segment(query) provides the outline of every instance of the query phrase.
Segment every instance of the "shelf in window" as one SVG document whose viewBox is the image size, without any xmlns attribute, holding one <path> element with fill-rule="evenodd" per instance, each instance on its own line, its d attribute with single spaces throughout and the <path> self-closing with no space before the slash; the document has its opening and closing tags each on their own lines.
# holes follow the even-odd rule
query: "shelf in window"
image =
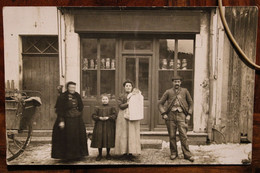
<svg viewBox="0 0 260 173">
<path fill-rule="evenodd" d="M 157 69 L 160 71 L 174 71 L 174 69 Z"/>
<path fill-rule="evenodd" d="M 89 69 L 83 70 L 82 68 L 82 71 L 97 71 L 97 69 Z"/>
<path fill-rule="evenodd" d="M 115 71 L 117 69 L 101 69 L 99 70 L 106 71 Z"/>
<path fill-rule="evenodd" d="M 193 69 L 178 69 L 176 70 L 181 72 L 184 71 L 182 72 L 189 71 L 193 71 Z M 157 69 L 160 71 L 174 71 L 174 69 Z"/>
<path fill-rule="evenodd" d="M 193 71 L 193 69 L 179 69 L 176 71 Z"/>
</svg>

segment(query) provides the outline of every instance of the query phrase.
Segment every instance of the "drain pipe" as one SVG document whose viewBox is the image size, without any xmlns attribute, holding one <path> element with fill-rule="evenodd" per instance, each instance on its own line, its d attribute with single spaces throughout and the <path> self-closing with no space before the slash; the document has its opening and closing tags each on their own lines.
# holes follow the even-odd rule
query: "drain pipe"
<svg viewBox="0 0 260 173">
<path fill-rule="evenodd" d="M 217 47 L 216 40 L 216 34 L 217 18 L 216 11 L 214 10 L 212 10 L 210 16 L 210 25 L 209 34 L 210 32 L 209 41 L 209 58 L 208 62 L 209 70 L 209 114 L 207 124 L 207 130 L 209 142 L 212 142 L 213 138 L 213 133 L 212 131 L 214 122 L 215 108 L 215 97 L 216 95 L 214 91 L 215 87 L 214 88 L 216 78 L 218 77 L 215 74 L 215 68 L 216 64 L 215 60 L 216 56 L 216 45 Z"/>
</svg>

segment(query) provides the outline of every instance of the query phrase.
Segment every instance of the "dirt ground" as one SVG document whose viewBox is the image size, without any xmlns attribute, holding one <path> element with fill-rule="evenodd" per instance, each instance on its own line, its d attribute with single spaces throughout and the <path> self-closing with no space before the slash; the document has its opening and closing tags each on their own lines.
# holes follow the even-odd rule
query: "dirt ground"
<svg viewBox="0 0 260 173">
<path fill-rule="evenodd" d="M 184 159 L 183 156 L 179 142 L 178 144 L 178 151 L 179 155 L 178 158 L 172 161 L 169 157 L 169 142 L 163 142 L 162 149 L 142 149 L 142 153 L 138 156 L 132 161 L 127 160 L 113 154 L 113 149 L 111 149 L 112 160 L 106 160 L 105 155 L 106 151 L 104 149 L 103 154 L 104 156 L 101 161 L 97 162 L 95 159 L 97 155 L 97 149 L 91 148 L 89 147 L 89 153 L 90 155 L 79 161 L 68 162 L 64 162 L 60 160 L 56 159 L 52 159 L 50 156 L 51 150 L 51 143 L 32 142 L 23 154 L 14 160 L 7 163 L 10 165 L 75 165 L 98 164 L 118 164 L 122 165 L 127 164 L 149 164 L 153 165 L 158 164 L 171 164 L 175 165 L 182 164 L 242 164 L 242 159 L 248 159 L 252 146 L 251 144 L 222 144 L 200 145 L 202 146 L 194 145 L 190 145 L 190 149 L 194 156 L 195 161 L 192 163 Z M 90 141 L 88 141 L 89 146 L 90 145 Z"/>
</svg>

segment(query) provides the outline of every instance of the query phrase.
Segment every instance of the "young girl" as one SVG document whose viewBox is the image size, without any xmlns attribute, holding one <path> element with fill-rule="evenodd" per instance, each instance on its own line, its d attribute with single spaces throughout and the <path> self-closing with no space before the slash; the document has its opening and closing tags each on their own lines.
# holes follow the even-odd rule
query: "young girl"
<svg viewBox="0 0 260 173">
<path fill-rule="evenodd" d="M 111 158 L 110 152 L 110 148 L 113 148 L 115 145 L 115 121 L 117 117 L 115 108 L 114 107 L 109 105 L 109 97 L 105 94 L 101 96 L 101 100 L 102 104 L 100 106 L 96 107 L 95 111 L 92 116 L 93 120 L 95 120 L 95 124 L 93 132 L 91 147 L 96 148 L 98 148 L 99 154 L 96 159 L 96 161 L 100 161 L 102 158 L 102 148 L 107 148 L 107 152 L 106 159 L 110 160 Z"/>
</svg>

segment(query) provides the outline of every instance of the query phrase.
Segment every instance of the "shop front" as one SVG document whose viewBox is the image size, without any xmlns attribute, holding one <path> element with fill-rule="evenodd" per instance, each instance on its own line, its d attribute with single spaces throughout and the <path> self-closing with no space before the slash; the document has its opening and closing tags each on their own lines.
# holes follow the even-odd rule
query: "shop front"
<svg viewBox="0 0 260 173">
<path fill-rule="evenodd" d="M 112 104 L 117 107 L 116 100 L 123 91 L 123 83 L 127 78 L 133 81 L 136 88 L 140 89 L 144 97 L 144 108 L 145 116 L 141 123 L 141 137 L 151 139 L 155 136 L 160 139 L 168 139 L 165 123 L 159 113 L 157 104 L 164 91 L 172 87 L 171 77 L 177 74 L 183 77 L 182 87 L 187 88 L 194 100 L 193 112 L 189 126 L 189 139 L 194 142 L 194 135 L 196 144 L 205 144 L 207 139 L 213 141 L 238 143 L 242 140 L 252 141 L 252 132 L 254 93 L 254 71 L 246 66 L 238 57 L 225 34 L 217 9 L 213 7 L 199 8 L 155 7 L 97 7 L 25 7 L 10 7 L 4 9 L 4 15 L 8 16 L 8 20 L 4 20 L 5 54 L 5 72 L 6 88 L 22 90 L 36 90 L 42 93 L 42 105 L 34 124 L 35 129 L 51 131 L 56 118 L 54 107 L 58 94 L 56 89 L 57 85 L 65 86 L 68 81 L 77 82 L 76 91 L 80 93 L 84 103 L 83 117 L 88 133 L 92 131 L 94 123 L 91 116 L 96 105 L 100 104 L 100 96 L 105 93 L 109 95 Z M 225 7 L 225 16 L 235 37 L 248 55 L 254 60 L 255 55 L 256 29 L 257 9 L 249 7 Z M 36 16 L 29 19 L 28 16 Z"/>
<path fill-rule="evenodd" d="M 116 99 L 123 91 L 123 85 L 124 80 L 129 79 L 133 81 L 136 88 L 140 89 L 144 97 L 144 118 L 141 122 L 141 127 L 142 131 L 166 131 L 165 123 L 159 113 L 157 104 L 165 90 L 172 87 L 171 78 L 175 75 L 179 75 L 183 77 L 182 87 L 187 88 L 195 102 L 198 104 L 203 101 L 195 96 L 196 89 L 194 81 L 196 77 L 195 72 L 195 62 L 197 58 L 201 66 L 197 71 L 197 78 L 206 76 L 207 64 L 206 56 L 201 54 L 201 50 L 207 52 L 207 37 L 208 33 L 206 25 L 208 21 L 209 12 L 198 10 L 153 10 L 149 9 L 141 10 L 95 10 L 88 8 L 61 8 L 61 17 L 65 24 L 64 34 L 59 35 L 69 38 L 65 41 L 66 45 L 65 54 L 69 54 L 76 49 L 69 49 L 72 41 L 68 40 L 74 38 L 74 43 L 80 45 L 76 47 L 81 51 L 74 55 L 79 56 L 78 63 L 74 65 L 69 64 L 75 68 L 72 68 L 67 64 L 66 75 L 70 69 L 73 70 L 78 70 L 79 74 L 73 71 L 75 81 L 75 75 L 80 77 L 78 81 L 80 85 L 79 89 L 84 103 L 84 120 L 88 128 L 91 129 L 94 123 L 91 117 L 95 106 L 100 104 L 100 95 L 105 93 L 110 96 L 111 104 L 116 105 Z M 189 124 L 189 130 L 194 130 L 194 117 L 196 114 L 205 117 L 201 111 L 197 109 L 194 113 Z M 198 132 L 205 132 L 205 124 L 207 123 L 202 120 L 200 124 L 195 125 Z M 196 57 L 196 37 L 201 45 L 197 44 L 197 49 L 200 56 Z M 66 56 L 66 63 L 70 56 Z M 197 89 L 198 93 L 202 92 Z"/>
<path fill-rule="evenodd" d="M 119 94 L 123 92 L 123 88 L 122 84 L 124 80 L 129 79 L 133 81 L 136 88 L 140 89 L 144 97 L 144 110 L 145 116 L 141 123 L 143 130 L 161 130 L 165 128 L 164 123 L 157 109 L 157 103 L 164 91 L 172 86 L 171 81 L 171 77 L 175 74 L 181 75 L 184 79 L 182 86 L 188 89 L 193 97 L 193 89 L 194 51 L 194 35 L 187 35 L 183 38 L 174 36 L 166 38 L 151 35 L 145 38 L 141 36 L 134 37 L 120 35 L 115 38 L 107 38 L 103 37 L 97 38 L 88 38 L 83 36 L 80 38 L 81 46 L 81 93 L 86 106 L 84 117 L 89 126 L 92 126 L 91 114 L 94 110 L 94 106 L 98 104 L 100 95 L 106 93 L 110 95 L 111 102 L 116 105 L 116 99 Z M 190 129 L 192 129 L 192 123 L 190 124 Z"/>
</svg>

